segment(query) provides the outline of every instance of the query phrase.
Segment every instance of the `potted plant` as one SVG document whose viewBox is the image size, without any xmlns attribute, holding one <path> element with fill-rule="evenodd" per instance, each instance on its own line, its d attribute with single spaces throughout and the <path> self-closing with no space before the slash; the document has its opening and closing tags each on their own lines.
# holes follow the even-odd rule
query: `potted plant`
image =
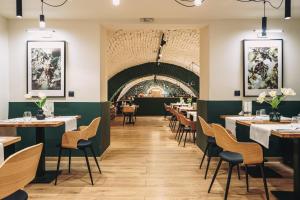
<svg viewBox="0 0 300 200">
<path fill-rule="evenodd" d="M 44 120 L 46 116 L 45 117 L 44 111 L 43 109 L 47 100 L 47 96 L 45 94 L 41 93 L 39 93 L 36 101 L 33 102 L 36 104 L 38 108 L 36 116 L 37 120 Z M 30 94 L 26 94 L 23 96 L 27 99 L 31 99 L 33 98 L 31 94 L 29 93 Z"/>
<path fill-rule="evenodd" d="M 269 92 L 269 96 L 268 97 L 266 92 L 264 92 L 260 93 L 259 97 L 257 98 L 257 102 L 261 104 L 265 102 L 271 106 L 272 110 L 269 115 L 270 117 L 270 121 L 279 122 L 280 120 L 280 113 L 278 112 L 278 108 L 281 102 L 289 96 L 295 96 L 296 94 L 294 90 L 290 88 L 282 88 L 281 90 L 281 94 L 277 94 L 277 91 L 274 90 Z"/>
</svg>

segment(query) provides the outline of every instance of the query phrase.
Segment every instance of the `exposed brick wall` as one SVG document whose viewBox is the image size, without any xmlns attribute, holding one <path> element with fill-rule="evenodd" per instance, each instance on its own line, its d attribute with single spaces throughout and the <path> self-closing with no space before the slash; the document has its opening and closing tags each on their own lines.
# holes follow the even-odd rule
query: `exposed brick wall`
<svg viewBox="0 0 300 200">
<path fill-rule="evenodd" d="M 164 32 L 167 43 L 163 48 L 161 62 L 171 63 L 188 69 L 199 75 L 200 67 L 199 69 L 200 37 L 199 30 L 195 29 L 165 30 L 157 30 L 159 29 L 152 30 L 146 29 L 148 30 L 118 30 L 109 32 L 108 37 L 108 43 L 106 55 L 107 65 L 109 69 L 108 76 L 111 77 L 115 74 L 127 68 L 149 62 L 155 62 L 162 32 Z"/>
</svg>

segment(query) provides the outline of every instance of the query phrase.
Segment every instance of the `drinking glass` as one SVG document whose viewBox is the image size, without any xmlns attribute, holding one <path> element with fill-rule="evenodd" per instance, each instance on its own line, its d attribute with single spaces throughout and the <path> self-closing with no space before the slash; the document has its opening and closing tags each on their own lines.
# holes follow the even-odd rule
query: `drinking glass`
<svg viewBox="0 0 300 200">
<path fill-rule="evenodd" d="M 297 116 L 293 116 L 291 119 L 291 125 L 293 129 L 296 128 L 294 129 L 298 128 L 298 117 Z"/>
<path fill-rule="evenodd" d="M 30 121 L 32 117 L 32 113 L 29 111 L 25 111 L 23 115 L 25 121 Z"/>
<path fill-rule="evenodd" d="M 260 110 L 256 110 L 256 116 L 260 116 L 261 114 Z"/>
<path fill-rule="evenodd" d="M 267 115 L 266 114 L 266 110 L 265 109 L 261 109 L 260 111 L 260 115 L 263 116 Z"/>
</svg>

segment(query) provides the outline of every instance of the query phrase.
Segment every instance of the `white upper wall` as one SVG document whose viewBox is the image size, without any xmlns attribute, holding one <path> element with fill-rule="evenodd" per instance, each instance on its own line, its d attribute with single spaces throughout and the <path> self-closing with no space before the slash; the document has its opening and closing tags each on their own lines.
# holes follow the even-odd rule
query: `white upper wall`
<svg viewBox="0 0 300 200">
<path fill-rule="evenodd" d="M 38 25 L 36 20 L 9 20 L 9 32 L 10 54 L 10 102 L 20 102 L 25 101 L 24 96 L 26 92 L 26 71 L 27 67 L 26 60 L 26 42 L 29 40 L 44 40 L 48 41 L 57 40 L 63 40 L 67 42 L 66 55 L 66 94 L 70 91 L 75 91 L 75 98 L 67 97 L 62 101 L 87 102 L 100 102 L 100 26 L 96 21 L 74 20 L 67 20 L 47 21 L 47 26 L 57 30 L 53 34 L 51 38 L 41 38 L 41 35 L 37 33 L 29 33 L 25 30 Z M 61 99 L 54 99 L 59 101 Z"/>
<path fill-rule="evenodd" d="M 244 39 L 258 39 L 256 34 L 251 30 L 257 29 L 261 26 L 259 20 L 220 20 L 216 21 L 209 22 L 209 100 L 241 100 L 243 97 L 234 97 L 234 90 L 238 90 L 243 91 L 243 47 L 242 43 Z M 270 35 L 269 39 L 283 39 L 284 45 L 284 64 L 283 68 L 284 80 L 284 87 L 290 87 L 296 90 L 298 96 L 288 99 L 295 100 L 300 100 L 300 66 L 299 68 L 300 58 L 299 54 L 300 50 L 300 20 L 271 20 L 269 23 L 269 29 L 283 29 L 284 33 Z"/>
<path fill-rule="evenodd" d="M 8 111 L 9 91 L 9 78 L 8 80 L 9 74 L 9 63 L 8 56 L 9 58 L 8 38 L 7 23 L 6 19 L 5 19 L 0 16 L 0 87 L 1 85 L 0 94 L 0 119 L 6 119 L 8 116 Z"/>
</svg>

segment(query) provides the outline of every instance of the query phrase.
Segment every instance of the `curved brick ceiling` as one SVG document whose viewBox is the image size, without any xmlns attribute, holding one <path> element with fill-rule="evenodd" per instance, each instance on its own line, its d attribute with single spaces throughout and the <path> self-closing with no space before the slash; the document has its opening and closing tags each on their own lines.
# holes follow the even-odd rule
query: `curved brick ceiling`
<svg viewBox="0 0 300 200">
<path fill-rule="evenodd" d="M 171 63 L 185 68 L 199 75 L 200 70 L 199 63 L 200 43 L 199 45 L 200 35 L 199 30 L 195 29 L 184 29 L 180 30 L 120 30 L 109 32 L 108 48 L 106 53 L 107 57 L 107 63 L 109 67 L 109 77 L 127 68 L 149 62 L 156 62 L 157 53 L 159 46 L 162 33 L 165 34 L 166 45 L 162 48 L 162 57 L 161 62 Z"/>
</svg>

